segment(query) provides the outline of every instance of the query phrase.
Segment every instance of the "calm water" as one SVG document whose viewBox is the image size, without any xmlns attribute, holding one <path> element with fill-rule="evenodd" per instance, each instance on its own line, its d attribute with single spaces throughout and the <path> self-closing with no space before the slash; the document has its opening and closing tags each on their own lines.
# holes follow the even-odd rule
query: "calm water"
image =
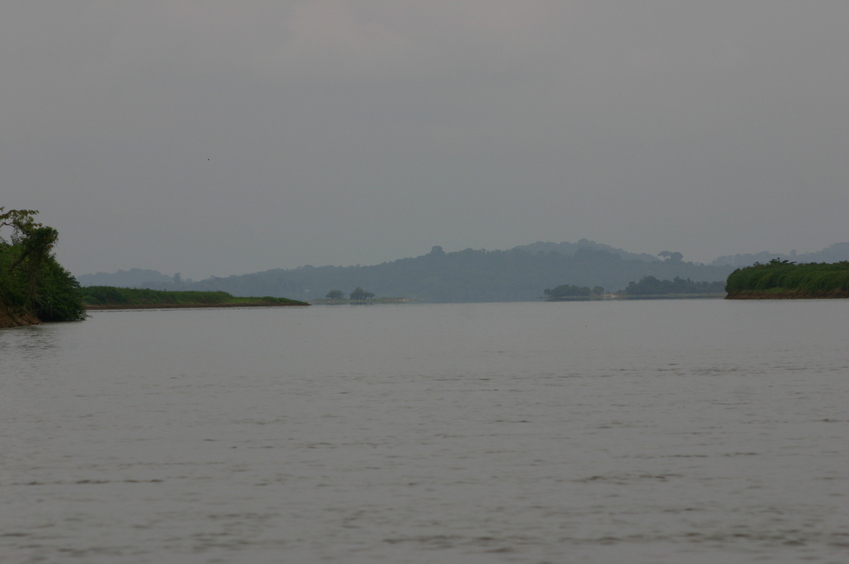
<svg viewBox="0 0 849 564">
<path fill-rule="evenodd" d="M 597 303 L 346 306 L 299 308 L 96 312 L 85 322 L 0 331 L 0 561 L 18 562 L 144 563 L 151 562 L 456 562 L 579 563 L 846 562 L 849 558 L 849 351 L 849 301 L 730 302 L 711 300 Z"/>
</svg>

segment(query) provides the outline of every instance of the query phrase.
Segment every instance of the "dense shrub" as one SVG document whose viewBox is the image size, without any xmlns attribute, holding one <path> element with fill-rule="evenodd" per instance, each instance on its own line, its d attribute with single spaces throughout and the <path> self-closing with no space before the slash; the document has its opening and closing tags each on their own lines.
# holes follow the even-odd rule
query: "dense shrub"
<svg viewBox="0 0 849 564">
<path fill-rule="evenodd" d="M 203 304 L 218 304 L 230 301 L 234 298 L 228 293 L 221 291 L 169 291 L 146 289 L 136 289 L 105 286 L 93 286 L 80 289 L 84 303 L 94 305 L 152 305 Z"/>
<path fill-rule="evenodd" d="M 305 303 L 283 298 L 279 298 L 267 296 L 259 298 L 255 297 L 240 298 L 223 291 L 174 291 L 126 288 L 106 286 L 90 286 L 79 289 L 79 293 L 84 304 L 91 306 L 189 306 L 204 305 L 208 306 L 232 304 L 305 305 Z"/>
<path fill-rule="evenodd" d="M 766 264 L 757 263 L 752 266 L 735 270 L 728 278 L 725 289 L 731 294 L 751 292 L 772 293 L 794 292 L 813 296 L 849 292 L 849 261 L 834 263 L 819 263 L 797 264 L 776 259 Z"/>
<path fill-rule="evenodd" d="M 33 210 L 11 210 L 0 214 L 0 228 L 8 228 L 11 232 L 9 239 L 0 237 L 0 312 L 6 320 L 24 319 L 46 321 L 68 321 L 84 319 L 85 313 L 78 291 L 79 286 L 75 278 L 57 262 L 52 251 L 59 237 L 55 229 L 37 223 L 32 219 L 37 212 Z"/>
<path fill-rule="evenodd" d="M 645 276 L 638 282 L 630 282 L 622 293 L 635 296 L 646 295 L 695 294 L 713 294 L 722 293 L 724 290 L 725 283 L 721 282 L 707 282 L 703 281 L 695 282 L 689 279 L 683 279 L 679 277 L 675 277 L 671 280 L 660 280 L 653 276 Z"/>
<path fill-rule="evenodd" d="M 553 289 L 545 289 L 544 292 L 549 301 L 555 301 L 565 299 L 583 297 L 589 297 L 593 292 L 591 288 L 565 284 L 556 287 Z"/>
</svg>

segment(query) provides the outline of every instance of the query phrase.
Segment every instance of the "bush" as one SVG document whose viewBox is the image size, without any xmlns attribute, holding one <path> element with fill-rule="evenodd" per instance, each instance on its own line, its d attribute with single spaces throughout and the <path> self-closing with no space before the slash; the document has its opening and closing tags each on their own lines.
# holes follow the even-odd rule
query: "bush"
<svg viewBox="0 0 849 564">
<path fill-rule="evenodd" d="M 849 292 L 849 261 L 834 263 L 815 263 L 799 264 L 775 259 L 766 264 L 757 263 L 751 266 L 735 270 L 727 279 L 726 290 L 731 294 L 749 292 L 764 292 L 768 293 L 797 292 L 806 294 L 819 295 L 838 292 Z"/>
<path fill-rule="evenodd" d="M 55 229 L 34 222 L 33 217 L 37 212 L 33 210 L 11 210 L 0 214 L 0 227 L 11 227 L 12 233 L 9 242 L 0 236 L 0 308 L 8 315 L 19 317 L 34 317 L 41 321 L 70 321 L 84 319 L 85 313 L 78 290 L 79 286 L 75 278 L 58 263 L 51 251 L 59 238 Z"/>
</svg>

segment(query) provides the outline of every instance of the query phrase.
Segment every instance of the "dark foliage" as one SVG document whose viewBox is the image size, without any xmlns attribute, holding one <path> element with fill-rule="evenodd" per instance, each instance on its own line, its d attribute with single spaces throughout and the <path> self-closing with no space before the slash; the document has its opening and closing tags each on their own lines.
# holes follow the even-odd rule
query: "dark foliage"
<svg viewBox="0 0 849 564">
<path fill-rule="evenodd" d="M 587 297 L 593 294 L 591 287 L 582 287 L 571 285 L 561 285 L 551 289 L 545 289 L 544 293 L 549 301 L 554 301 L 579 297 Z"/>
<path fill-rule="evenodd" d="M 774 259 L 768 263 L 764 264 L 757 263 L 751 266 L 736 270 L 728 276 L 726 288 L 729 295 L 750 292 L 772 293 L 795 292 L 815 297 L 820 295 L 849 293 L 849 262 L 796 264 L 787 260 Z"/>
<path fill-rule="evenodd" d="M 82 298 L 85 304 L 96 305 L 132 305 L 183 304 L 197 303 L 202 304 L 220 304 L 232 299 L 230 294 L 220 291 L 215 292 L 193 291 L 186 292 L 178 291 L 166 291 L 146 289 L 136 289 L 102 286 L 92 286 L 81 289 Z"/>
<path fill-rule="evenodd" d="M 623 290 L 623 294 L 634 296 L 663 295 L 686 294 L 715 294 L 724 293 L 725 283 L 721 281 L 709 282 L 694 282 L 689 279 L 683 279 L 677 276 L 671 280 L 660 280 L 653 276 L 647 276 L 642 278 L 639 282 L 630 282 L 628 286 Z"/>
<path fill-rule="evenodd" d="M 375 294 L 370 292 L 364 291 L 361 287 L 357 287 L 355 290 L 350 293 L 350 299 L 359 301 L 364 300 L 368 300 L 374 298 Z"/>
<path fill-rule="evenodd" d="M 93 286 L 80 289 L 83 302 L 87 305 L 100 306 L 119 306 L 123 305 L 132 306 L 141 305 L 145 306 L 168 305 L 215 305 L 242 302 L 262 302 L 272 304 L 301 304 L 293 300 L 266 296 L 258 298 L 239 298 L 222 291 L 169 291 L 146 289 L 138 289 L 103 286 Z"/>
<path fill-rule="evenodd" d="M 85 312 L 78 293 L 79 286 L 75 278 L 57 262 L 52 251 L 58 239 L 57 231 L 34 221 L 35 210 L 12 210 L 0 214 L 0 228 L 6 227 L 12 231 L 8 241 L 0 236 L 0 309 L 5 317 L 16 318 L 31 316 L 41 321 L 70 321 L 84 319 Z"/>
</svg>

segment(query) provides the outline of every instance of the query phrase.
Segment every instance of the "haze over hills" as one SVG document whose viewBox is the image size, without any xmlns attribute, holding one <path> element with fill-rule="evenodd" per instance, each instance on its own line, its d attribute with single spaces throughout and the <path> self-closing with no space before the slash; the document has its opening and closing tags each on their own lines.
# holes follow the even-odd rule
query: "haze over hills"
<svg viewBox="0 0 849 564">
<path fill-rule="evenodd" d="M 514 249 L 526 251 L 531 253 L 554 252 L 566 255 L 573 255 L 580 249 L 587 249 L 608 251 L 617 255 L 624 259 L 652 262 L 659 261 L 658 256 L 646 253 L 633 253 L 608 245 L 585 239 L 581 239 L 575 243 L 565 242 L 558 243 L 548 242 L 536 242 L 531 244 L 514 247 Z"/>
<path fill-rule="evenodd" d="M 99 272 L 95 274 L 87 274 L 76 277 L 82 286 L 105 286 L 126 287 L 130 288 L 139 287 L 147 283 L 167 283 L 173 281 L 175 277 L 166 275 L 156 270 L 133 268 L 128 270 L 119 270 L 114 273 L 109 273 Z"/>
<path fill-rule="evenodd" d="M 554 243 L 538 242 L 504 251 L 466 250 L 446 253 L 441 247 L 433 247 L 430 253 L 418 257 L 406 258 L 371 266 L 305 266 L 293 269 L 276 269 L 222 278 L 214 277 L 199 281 L 182 280 L 179 274 L 170 277 L 153 270 L 136 269 L 109 274 L 82 275 L 77 278 L 83 286 L 98 285 L 132 286 L 176 290 L 222 290 L 238 296 L 270 296 L 306 300 L 322 298 L 333 289 L 348 292 L 359 286 L 379 296 L 401 297 L 430 302 L 520 301 L 541 299 L 545 289 L 564 284 L 583 286 L 601 286 L 607 291 L 618 291 L 648 275 L 661 279 L 682 278 L 710 282 L 724 280 L 736 267 L 788 256 L 776 253 L 720 257 L 708 265 L 684 261 L 680 253 L 664 253 L 666 261 L 653 255 L 632 253 L 610 246 L 583 239 L 576 243 Z M 817 252 L 793 255 L 792 259 L 798 262 L 832 262 L 849 259 L 849 243 L 839 243 Z"/>
<path fill-rule="evenodd" d="M 787 254 L 764 252 L 753 254 L 738 254 L 719 257 L 709 264 L 719 266 L 727 265 L 737 267 L 749 266 L 757 262 L 764 263 L 774 259 L 787 260 L 799 263 L 823 262 L 830 263 L 849 260 L 849 242 L 833 244 L 819 251 L 807 253 L 797 254 L 795 250 Z"/>
</svg>

